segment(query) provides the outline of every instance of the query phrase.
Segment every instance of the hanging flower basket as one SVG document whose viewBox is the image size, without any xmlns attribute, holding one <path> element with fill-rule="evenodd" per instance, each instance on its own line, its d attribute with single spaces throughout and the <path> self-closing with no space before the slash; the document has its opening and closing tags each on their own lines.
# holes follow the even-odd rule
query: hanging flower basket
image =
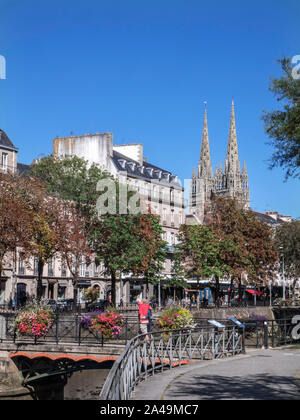
<svg viewBox="0 0 300 420">
<path fill-rule="evenodd" d="M 94 320 L 92 320 L 90 328 L 95 332 L 101 332 L 105 338 L 114 338 L 118 337 L 121 331 L 125 321 L 123 315 L 117 312 L 107 311 L 102 314 L 96 316 Z"/>
<path fill-rule="evenodd" d="M 40 338 L 46 336 L 53 323 L 55 316 L 53 312 L 50 308 L 38 305 L 34 305 L 26 308 L 16 317 L 14 324 L 14 330 L 18 336 L 28 336 L 36 338 L 34 339 Z"/>
</svg>

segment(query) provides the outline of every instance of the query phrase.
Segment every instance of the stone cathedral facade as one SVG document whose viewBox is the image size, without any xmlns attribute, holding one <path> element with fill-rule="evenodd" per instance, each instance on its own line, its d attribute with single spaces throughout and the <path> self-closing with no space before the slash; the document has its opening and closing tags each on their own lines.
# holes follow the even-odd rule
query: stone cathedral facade
<svg viewBox="0 0 300 420">
<path fill-rule="evenodd" d="M 249 192 L 248 177 L 245 160 L 241 171 L 238 148 L 235 119 L 234 103 L 232 100 L 230 126 L 227 150 L 224 171 L 221 163 L 216 168 L 214 174 L 212 169 L 208 131 L 207 110 L 205 105 L 204 121 L 202 137 L 202 141 L 200 159 L 196 171 L 194 166 L 191 183 L 190 200 L 190 212 L 200 224 L 203 220 L 205 207 L 212 199 L 216 195 L 227 197 L 235 198 L 240 208 L 249 209 Z"/>
</svg>

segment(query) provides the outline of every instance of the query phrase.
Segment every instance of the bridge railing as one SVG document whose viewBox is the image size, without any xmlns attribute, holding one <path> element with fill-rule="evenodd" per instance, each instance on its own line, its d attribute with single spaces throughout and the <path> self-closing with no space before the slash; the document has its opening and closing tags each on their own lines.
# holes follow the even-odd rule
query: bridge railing
<svg viewBox="0 0 300 420">
<path fill-rule="evenodd" d="M 171 333 L 161 332 L 156 332 L 149 335 L 140 335 L 132 339 L 127 345 L 125 349 L 113 366 L 105 382 L 100 395 L 100 400 L 129 400 L 137 384 L 142 380 L 158 372 L 162 372 L 166 369 L 171 369 L 177 365 L 180 365 L 190 360 L 196 360 L 213 359 L 241 353 L 245 351 L 243 331 L 236 327 L 232 326 L 223 328 L 207 327 L 195 328 L 191 330 L 185 331 L 178 330 Z"/>
<path fill-rule="evenodd" d="M 137 319 L 131 318 L 125 318 L 124 325 L 119 335 L 112 338 L 107 338 L 100 332 L 95 332 L 90 328 L 84 324 L 82 316 L 66 316 L 56 317 L 45 337 L 37 338 L 30 336 L 18 336 L 16 331 L 14 328 L 14 323 L 16 315 L 6 314 L 0 316 L 0 342 L 7 342 L 35 344 L 45 343 L 87 345 L 98 345 L 103 346 L 106 344 L 114 344 L 125 345 L 127 342 L 138 334 L 139 326 Z"/>
</svg>

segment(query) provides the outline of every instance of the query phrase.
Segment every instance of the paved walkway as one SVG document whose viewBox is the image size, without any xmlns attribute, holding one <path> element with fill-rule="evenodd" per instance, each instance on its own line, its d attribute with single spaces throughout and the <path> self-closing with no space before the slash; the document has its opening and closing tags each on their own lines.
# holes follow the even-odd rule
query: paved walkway
<svg viewBox="0 0 300 420">
<path fill-rule="evenodd" d="M 177 368 L 157 374 L 139 384 L 133 396 L 132 400 L 256 400 L 300 400 L 300 350 L 286 349 L 276 350 L 249 350 L 246 355 L 242 355 L 232 358 L 201 362 Z"/>
</svg>

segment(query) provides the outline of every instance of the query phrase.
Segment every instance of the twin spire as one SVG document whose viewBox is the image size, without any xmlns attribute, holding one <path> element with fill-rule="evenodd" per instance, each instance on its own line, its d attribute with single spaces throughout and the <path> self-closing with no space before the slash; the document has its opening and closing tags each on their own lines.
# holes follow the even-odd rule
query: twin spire
<svg viewBox="0 0 300 420">
<path fill-rule="evenodd" d="M 234 101 L 232 99 L 231 112 L 230 125 L 227 149 L 227 153 L 225 163 L 225 174 L 231 173 L 234 175 L 240 174 L 240 163 L 239 159 L 237 139 L 235 118 Z M 213 177 L 212 165 L 211 164 L 210 149 L 208 132 L 207 113 L 207 106 L 205 101 L 204 121 L 203 125 L 202 140 L 200 158 L 198 166 L 198 177 L 211 178 Z M 217 170 L 219 175 L 223 172 L 222 165 L 221 162 Z M 245 162 L 244 163 L 243 170 L 243 174 L 247 173 Z"/>
</svg>

